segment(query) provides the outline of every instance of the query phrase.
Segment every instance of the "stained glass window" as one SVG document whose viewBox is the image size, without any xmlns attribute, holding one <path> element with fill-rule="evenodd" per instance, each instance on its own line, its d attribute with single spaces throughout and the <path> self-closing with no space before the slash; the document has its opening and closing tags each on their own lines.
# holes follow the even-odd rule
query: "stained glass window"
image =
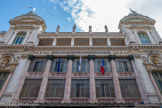
<svg viewBox="0 0 162 108">
<path fill-rule="evenodd" d="M 13 44 L 22 44 L 24 39 L 26 35 L 26 33 L 18 33 L 14 41 L 13 40 Z"/>
<path fill-rule="evenodd" d="M 147 33 L 137 33 L 140 40 L 141 44 L 150 44 L 151 42 L 148 37 Z"/>
</svg>

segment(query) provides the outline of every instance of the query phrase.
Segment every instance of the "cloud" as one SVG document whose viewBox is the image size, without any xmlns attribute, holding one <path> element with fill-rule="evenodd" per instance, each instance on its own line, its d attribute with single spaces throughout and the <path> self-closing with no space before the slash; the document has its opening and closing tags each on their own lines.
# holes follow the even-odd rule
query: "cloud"
<svg viewBox="0 0 162 108">
<path fill-rule="evenodd" d="M 71 18 L 71 17 L 68 17 L 67 19 L 70 23 L 72 19 Z"/>
<path fill-rule="evenodd" d="M 72 18 L 76 24 L 78 29 L 79 29 L 82 31 L 88 31 L 88 30 L 89 25 L 92 25 L 92 31 L 95 32 L 103 32 L 104 30 L 104 26 L 107 25 L 110 32 L 115 32 L 119 31 L 118 29 L 118 25 L 121 18 L 122 18 L 130 13 L 129 7 L 136 11 L 140 13 L 148 16 L 155 19 L 158 23 L 157 22 L 156 27 L 160 32 L 160 28 L 162 24 L 162 20 L 160 16 L 162 16 L 162 11 L 160 14 L 159 10 L 162 10 L 161 3 L 162 5 L 162 0 L 118 0 L 63 0 L 62 2 L 59 0 L 49 0 L 50 2 L 59 4 L 66 12 L 70 13 Z M 160 34 L 162 34 L 162 29 L 161 32 Z"/>
</svg>

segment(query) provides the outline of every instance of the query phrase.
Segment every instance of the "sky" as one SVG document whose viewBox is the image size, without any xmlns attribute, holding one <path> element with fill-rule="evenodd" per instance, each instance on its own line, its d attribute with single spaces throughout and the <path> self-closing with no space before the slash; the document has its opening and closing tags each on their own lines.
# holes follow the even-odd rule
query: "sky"
<svg viewBox="0 0 162 108">
<path fill-rule="evenodd" d="M 2 1 L 1 2 L 0 11 L 1 15 L 0 20 L 0 31 L 6 31 L 8 30 L 10 26 L 8 21 L 12 19 L 17 16 L 21 15 L 28 12 L 33 10 L 31 8 L 27 8 L 27 6 L 32 6 L 36 8 L 36 9 L 35 13 L 42 17 L 45 21 L 47 26 L 46 32 L 55 32 L 58 24 L 60 27 L 60 32 L 71 32 L 72 30 L 73 25 L 76 24 L 77 26 L 76 32 L 88 32 L 89 25 L 93 26 L 92 27 L 92 32 L 103 32 L 104 30 L 104 26 L 107 25 L 108 27 L 109 32 L 117 32 L 119 31 L 118 27 L 120 19 L 121 19 L 125 16 L 127 16 L 130 12 L 129 8 L 139 13 L 150 17 L 156 20 L 156 22 L 155 26 L 158 32 L 161 36 L 162 38 L 162 0 L 4 0 Z"/>
</svg>

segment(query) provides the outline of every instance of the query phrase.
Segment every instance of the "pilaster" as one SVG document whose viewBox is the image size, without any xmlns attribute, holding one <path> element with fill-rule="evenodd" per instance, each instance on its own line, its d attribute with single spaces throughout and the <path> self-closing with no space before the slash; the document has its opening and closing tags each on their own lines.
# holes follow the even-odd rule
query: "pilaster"
<svg viewBox="0 0 162 108">
<path fill-rule="evenodd" d="M 71 86 L 72 72 L 72 64 L 74 57 L 74 55 L 68 55 L 68 66 L 66 78 L 66 82 L 65 86 L 64 97 L 62 101 L 60 102 L 63 103 L 70 103 L 71 101 L 70 97 L 71 91 Z"/>
<path fill-rule="evenodd" d="M 88 55 L 88 57 L 90 64 L 90 81 L 89 79 L 90 83 L 89 81 L 90 87 L 90 98 L 89 102 L 92 103 L 96 103 L 97 101 L 96 96 L 96 92 L 95 79 L 94 66 L 94 60 L 95 56 L 93 55 Z"/>
<path fill-rule="evenodd" d="M 128 58 L 130 61 L 132 65 L 135 76 L 137 85 L 138 85 L 138 87 L 142 100 L 144 103 L 148 103 L 148 100 L 144 91 L 144 89 L 140 80 L 139 75 L 139 71 L 138 73 L 137 68 L 134 61 L 135 60 L 133 55 L 129 55 Z"/>
<path fill-rule="evenodd" d="M 19 96 L 23 87 L 27 73 L 31 63 L 31 57 L 32 56 L 33 58 L 32 54 L 30 57 L 28 57 L 28 62 L 27 60 L 26 67 L 24 69 L 23 73 L 18 86 L 14 96 L 13 98 L 13 102 L 18 102 L 19 98 Z"/>
<path fill-rule="evenodd" d="M 46 90 L 48 83 L 48 78 L 49 74 L 52 61 L 54 57 L 52 56 L 54 55 L 47 55 L 47 59 L 48 59 L 46 66 L 45 71 L 43 75 L 43 79 L 41 85 L 38 97 L 36 101 L 36 102 L 43 103 L 45 102 L 44 96 L 45 97 Z"/>
<path fill-rule="evenodd" d="M 113 82 L 115 94 L 115 99 L 116 103 L 124 103 L 124 100 L 123 100 L 120 88 L 120 85 L 118 75 L 116 68 L 115 61 L 115 55 L 109 55 L 108 57 L 110 61 L 112 69 Z"/>
</svg>

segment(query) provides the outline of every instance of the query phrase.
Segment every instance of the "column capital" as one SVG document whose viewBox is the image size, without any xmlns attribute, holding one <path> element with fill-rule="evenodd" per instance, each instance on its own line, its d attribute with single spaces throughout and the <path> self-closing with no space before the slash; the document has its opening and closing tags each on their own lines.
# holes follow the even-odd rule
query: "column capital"
<svg viewBox="0 0 162 108">
<path fill-rule="evenodd" d="M 67 55 L 69 61 L 70 60 L 74 60 L 74 55 Z"/>
<path fill-rule="evenodd" d="M 108 58 L 109 60 L 113 60 L 117 57 L 114 55 L 109 55 Z"/>
<path fill-rule="evenodd" d="M 52 55 L 47 55 L 47 59 L 50 60 L 48 59 L 53 60 L 54 58 L 54 56 Z"/>
<path fill-rule="evenodd" d="M 33 60 L 34 58 L 34 56 L 32 55 L 28 55 L 28 59 L 30 60 Z"/>
<path fill-rule="evenodd" d="M 95 56 L 96 55 L 88 55 L 88 60 L 94 60 Z"/>
<path fill-rule="evenodd" d="M 128 58 L 130 60 L 134 60 L 134 56 L 133 55 L 129 55 Z"/>
</svg>

